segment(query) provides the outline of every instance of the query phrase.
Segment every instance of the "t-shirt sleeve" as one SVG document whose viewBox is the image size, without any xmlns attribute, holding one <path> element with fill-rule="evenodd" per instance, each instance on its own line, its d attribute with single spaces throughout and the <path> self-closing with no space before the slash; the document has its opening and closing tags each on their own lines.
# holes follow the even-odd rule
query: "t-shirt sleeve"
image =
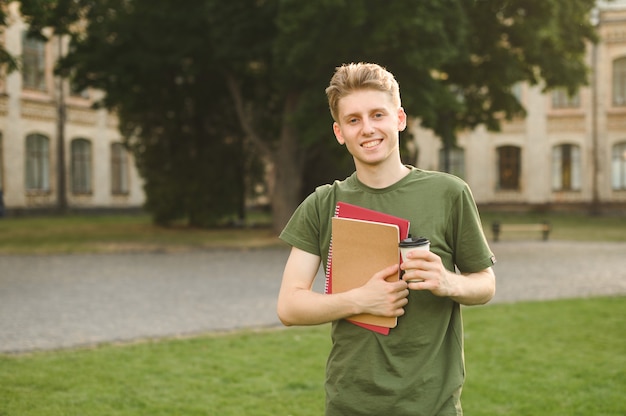
<svg viewBox="0 0 626 416">
<path fill-rule="evenodd" d="M 452 225 L 451 229 L 454 230 L 454 237 L 455 245 L 454 249 L 455 255 L 454 262 L 460 272 L 470 273 L 480 271 L 492 266 L 495 262 L 495 258 L 489 246 L 483 231 L 479 213 L 472 194 L 470 188 L 466 185 L 463 189 L 455 205 L 451 219 Z"/>
<path fill-rule="evenodd" d="M 292 246 L 321 257 L 320 240 L 320 224 L 316 193 L 313 193 L 304 200 L 295 211 L 287 224 L 278 237 L 283 241 Z"/>
</svg>

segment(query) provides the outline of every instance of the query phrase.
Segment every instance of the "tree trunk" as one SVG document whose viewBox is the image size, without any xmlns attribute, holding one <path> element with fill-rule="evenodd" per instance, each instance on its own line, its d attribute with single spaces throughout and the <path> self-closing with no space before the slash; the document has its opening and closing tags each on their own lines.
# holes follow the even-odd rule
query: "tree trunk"
<svg viewBox="0 0 626 416">
<path fill-rule="evenodd" d="M 243 129 L 251 143 L 259 152 L 269 158 L 274 165 L 273 176 L 270 181 L 273 185 L 273 189 L 270 193 L 272 212 L 272 228 L 278 234 L 286 224 L 293 212 L 299 204 L 302 185 L 301 151 L 298 145 L 297 133 L 291 121 L 291 116 L 298 101 L 298 94 L 292 93 L 287 96 L 283 112 L 282 123 L 278 146 L 274 151 L 261 139 L 254 127 L 252 121 L 253 117 L 250 113 L 250 107 L 246 107 L 241 93 L 241 89 L 239 84 L 232 74 L 226 72 L 225 77 L 234 102 L 236 111 Z"/>
<path fill-rule="evenodd" d="M 297 95 L 293 94 L 286 99 L 283 123 L 279 140 L 279 146 L 274 153 L 274 174 L 275 178 L 274 185 L 274 191 L 272 195 L 271 200 L 273 215 L 273 228 L 275 232 L 279 233 L 287 223 L 292 214 L 299 204 L 302 185 L 301 158 L 301 153 L 298 143 L 297 133 L 291 121 L 290 116 L 297 101 Z"/>
<path fill-rule="evenodd" d="M 66 109 L 64 85 L 64 76 L 58 75 L 57 106 L 57 167 L 57 211 L 61 214 L 66 214 L 68 205 L 67 196 L 65 154 L 65 135 Z M 57 36 L 58 46 L 58 59 L 63 58 L 63 53 L 62 44 L 63 40 L 61 36 Z"/>
</svg>

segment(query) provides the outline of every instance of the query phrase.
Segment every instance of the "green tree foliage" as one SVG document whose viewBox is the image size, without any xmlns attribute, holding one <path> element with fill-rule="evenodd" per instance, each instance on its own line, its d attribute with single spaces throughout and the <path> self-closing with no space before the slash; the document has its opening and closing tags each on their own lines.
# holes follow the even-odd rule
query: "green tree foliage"
<svg viewBox="0 0 626 416">
<path fill-rule="evenodd" d="M 73 49 L 61 64 L 61 68 L 71 69 L 78 89 L 93 87 L 107 92 L 101 104 L 116 111 L 120 119 L 120 128 L 135 156 L 139 172 L 145 180 L 146 207 L 158 224 L 167 224 L 178 218 L 187 218 L 192 226 L 209 226 L 217 224 L 229 215 L 240 212 L 243 195 L 243 136 L 233 113 L 225 110 L 230 104 L 221 73 L 222 69 L 212 49 L 210 33 L 207 29 L 207 1 L 187 1 L 184 7 L 172 1 L 138 0 L 133 1 L 117 0 L 56 2 L 35 0 L 22 2 L 23 12 L 31 16 L 31 26 L 36 29 L 54 24 L 58 33 L 71 33 Z M 85 29 L 74 30 L 71 25 L 82 16 L 88 24 Z M 65 14 L 76 17 L 66 21 L 57 18 Z M 55 4 L 57 9 L 47 10 Z"/>
<path fill-rule="evenodd" d="M 306 2 L 298 0 L 191 0 L 178 4 L 164 0 L 24 0 L 23 9 L 35 27 L 57 26 L 60 33 L 72 33 L 74 48 L 64 63 L 80 85 L 100 88 L 107 93 L 103 104 L 118 111 L 125 136 L 129 137 L 145 182 L 149 208 L 161 223 L 178 216 L 194 217 L 193 224 L 209 224 L 235 208 L 237 198 L 223 197 L 237 190 L 248 162 L 239 158 L 248 149 L 275 167 L 272 207 L 276 231 L 282 227 L 304 195 L 317 183 L 342 176 L 352 168 L 345 150 L 336 145 L 323 91 L 336 66 L 351 61 L 378 62 L 392 71 L 400 82 L 404 107 L 410 116 L 418 117 L 424 126 L 433 128 L 448 147 L 453 144 L 457 130 L 482 124 L 497 130 L 501 120 L 524 112 L 510 89 L 518 82 L 542 83 L 545 88 L 566 87 L 572 91 L 586 82 L 585 45 L 596 37 L 588 16 L 595 0 L 349 0 L 323 0 Z"/>
</svg>

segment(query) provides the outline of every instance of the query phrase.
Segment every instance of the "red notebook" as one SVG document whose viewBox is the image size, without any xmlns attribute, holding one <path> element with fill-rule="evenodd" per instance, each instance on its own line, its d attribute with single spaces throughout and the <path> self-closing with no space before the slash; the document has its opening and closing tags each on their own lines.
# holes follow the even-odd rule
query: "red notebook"
<svg viewBox="0 0 626 416">
<path fill-rule="evenodd" d="M 386 235 L 386 243 L 399 261 L 399 256 L 397 253 L 397 244 L 402 239 L 407 238 L 410 224 L 408 220 L 373 210 L 339 201 L 336 206 L 335 217 L 348 219 L 359 220 L 362 222 L 381 223 L 385 225 L 393 225 L 396 230 L 394 234 L 398 237 L 391 237 L 389 233 L 394 233 L 391 231 L 385 231 L 389 227 L 381 227 L 383 234 Z M 348 320 L 353 323 L 381 334 L 388 335 L 391 327 L 394 327 L 397 320 L 388 318 L 375 317 L 372 315 L 359 315 Z M 332 263 L 333 253 L 333 238 L 331 237 L 326 273 L 325 293 L 333 293 Z M 349 222 L 340 222 L 343 228 L 354 226 L 349 224 L 342 225 Z M 342 259 L 342 273 L 345 267 L 350 267 Z M 375 224 L 371 224 L 370 231 Z"/>
</svg>

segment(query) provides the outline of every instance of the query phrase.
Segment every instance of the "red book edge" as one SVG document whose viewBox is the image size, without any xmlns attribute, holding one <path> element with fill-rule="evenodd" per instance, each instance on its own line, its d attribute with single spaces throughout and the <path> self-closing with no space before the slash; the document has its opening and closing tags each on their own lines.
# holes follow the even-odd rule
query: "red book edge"
<svg viewBox="0 0 626 416">
<path fill-rule="evenodd" d="M 337 202 L 334 215 L 337 217 L 371 221 L 398 225 L 400 233 L 400 240 L 407 238 L 409 233 L 410 222 L 406 219 L 344 202 L 341 201 Z M 326 269 L 325 293 L 328 294 L 332 293 L 332 236 L 331 239 Z M 372 331 L 385 335 L 389 334 L 391 328 L 358 322 L 348 319 L 351 323 Z"/>
</svg>

